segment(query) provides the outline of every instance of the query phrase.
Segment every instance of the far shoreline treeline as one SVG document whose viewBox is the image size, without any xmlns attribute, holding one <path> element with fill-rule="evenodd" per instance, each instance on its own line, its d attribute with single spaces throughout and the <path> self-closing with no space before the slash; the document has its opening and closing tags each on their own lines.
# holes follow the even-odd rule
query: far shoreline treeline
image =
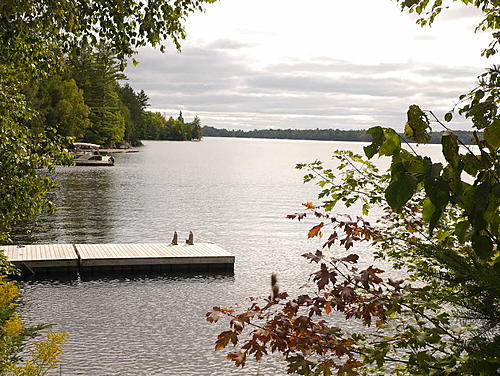
<svg viewBox="0 0 500 376">
<path fill-rule="evenodd" d="M 202 135 L 200 121 L 196 116 L 192 122 L 185 122 L 181 111 L 175 120 L 172 116 L 167 120 L 163 114 L 147 110 L 149 99 L 144 91 L 136 91 L 127 83 L 120 83 L 127 79 L 123 71 L 124 67 L 108 49 L 86 49 L 77 55 L 72 55 L 61 58 L 61 67 L 57 73 L 43 79 L 28 83 L 22 89 L 36 115 L 28 122 L 28 126 L 37 134 L 42 134 L 47 130 L 53 130 L 58 135 L 67 138 L 67 142 L 90 142 L 109 147 L 142 145 L 141 140 L 174 140 L 179 141 L 201 139 Z"/>
<path fill-rule="evenodd" d="M 202 127 L 203 137 L 225 137 L 248 138 L 282 139 L 301 140 L 330 141 L 341 141 L 370 142 L 372 137 L 364 130 L 318 129 L 256 129 L 247 131 L 239 130 L 233 130 L 221 129 L 209 126 Z M 453 133 L 465 144 L 473 144 L 474 135 L 472 131 L 458 130 Z M 431 132 L 431 139 L 429 143 L 436 144 L 441 143 L 441 137 L 444 132 Z M 409 142 L 413 142 L 404 138 L 404 134 L 401 133 L 402 138 Z M 482 133 L 478 136 L 482 139 Z"/>
</svg>

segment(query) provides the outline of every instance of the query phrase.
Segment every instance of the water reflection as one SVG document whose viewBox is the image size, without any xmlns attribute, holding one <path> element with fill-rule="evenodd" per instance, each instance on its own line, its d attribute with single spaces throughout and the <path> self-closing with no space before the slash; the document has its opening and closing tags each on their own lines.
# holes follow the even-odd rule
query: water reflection
<svg viewBox="0 0 500 376">
<path fill-rule="evenodd" d="M 111 242 L 114 238 L 113 232 L 115 220 L 113 213 L 113 206 L 115 205 L 113 171 L 108 167 L 58 167 L 51 177 L 59 184 L 50 196 L 57 206 L 58 210 L 55 215 L 45 215 L 39 218 L 39 222 L 45 224 L 37 233 L 26 236 L 19 232 L 13 235 L 13 243 L 35 243 L 43 241 L 48 236 L 51 242 L 60 243 L 104 243 Z"/>
</svg>

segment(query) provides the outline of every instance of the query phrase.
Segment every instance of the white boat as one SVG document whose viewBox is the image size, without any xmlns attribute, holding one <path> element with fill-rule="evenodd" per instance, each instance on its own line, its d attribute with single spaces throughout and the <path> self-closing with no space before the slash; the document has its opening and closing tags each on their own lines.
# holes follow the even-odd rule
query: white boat
<svg viewBox="0 0 500 376">
<path fill-rule="evenodd" d="M 114 166 L 114 158 L 110 156 L 105 155 L 101 155 L 99 149 L 101 145 L 89 143 L 73 143 L 74 149 L 72 152 L 74 156 L 74 161 L 76 166 Z"/>
</svg>

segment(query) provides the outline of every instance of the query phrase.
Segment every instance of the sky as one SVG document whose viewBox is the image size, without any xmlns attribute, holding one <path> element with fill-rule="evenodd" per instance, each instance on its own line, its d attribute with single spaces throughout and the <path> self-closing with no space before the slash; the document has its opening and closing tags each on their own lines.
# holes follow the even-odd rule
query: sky
<svg viewBox="0 0 500 376">
<path fill-rule="evenodd" d="M 203 125 L 229 129 L 308 128 L 364 129 L 375 125 L 388 126 L 401 130 L 404 126 L 408 105 L 416 104 L 442 115 L 454 107 L 459 95 L 473 88 L 478 75 L 493 62 L 481 57 L 481 50 L 489 44 L 489 34 L 473 33 L 482 16 L 475 8 L 454 4 L 440 16 L 432 27 L 423 28 L 415 24 L 415 16 L 402 13 L 397 3 L 389 0 L 222 0 L 207 6 L 206 12 L 191 15 L 186 22 L 187 37 L 180 53 L 171 47 L 163 54 L 151 48 L 142 48 L 136 57 L 140 63 L 137 67 L 130 64 L 126 71 L 131 86 L 136 90 L 144 90 L 150 99 L 150 109 L 175 117 L 181 109 L 186 120 L 198 115 Z M 471 129 L 468 121 L 455 117 L 451 125 L 454 129 Z"/>
</svg>

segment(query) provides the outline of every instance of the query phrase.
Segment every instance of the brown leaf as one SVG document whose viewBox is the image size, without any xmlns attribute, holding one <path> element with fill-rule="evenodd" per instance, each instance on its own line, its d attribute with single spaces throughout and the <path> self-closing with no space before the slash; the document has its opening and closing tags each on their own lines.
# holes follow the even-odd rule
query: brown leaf
<svg viewBox="0 0 500 376">
<path fill-rule="evenodd" d="M 302 255 L 302 257 L 304 257 L 310 260 L 310 262 L 316 262 L 316 263 L 322 260 L 323 258 L 323 253 L 319 250 L 317 250 L 314 254 L 310 252 Z"/>
<path fill-rule="evenodd" d="M 321 228 L 325 225 L 324 224 L 322 221 L 321 223 L 315 226 L 309 230 L 308 237 L 309 238 L 315 237 L 319 235 L 320 233 Z"/>
<path fill-rule="evenodd" d="M 342 261 L 352 263 L 356 263 L 359 258 L 360 257 L 356 254 L 351 254 L 347 256 L 340 259 Z"/>
<path fill-rule="evenodd" d="M 237 353 L 230 352 L 226 357 L 226 359 L 234 361 L 236 366 L 244 366 L 246 361 L 246 354 L 242 352 L 235 352 Z"/>
<path fill-rule="evenodd" d="M 211 323 L 215 323 L 216 322 L 221 318 L 222 314 L 218 308 L 219 307 L 214 307 L 212 311 L 206 313 L 206 320 Z"/>
<path fill-rule="evenodd" d="M 219 334 L 217 339 L 216 342 L 215 351 L 221 350 L 227 346 L 230 340 L 235 346 L 237 344 L 238 340 L 238 336 L 236 332 L 232 330 L 228 330 L 223 332 Z"/>
</svg>

